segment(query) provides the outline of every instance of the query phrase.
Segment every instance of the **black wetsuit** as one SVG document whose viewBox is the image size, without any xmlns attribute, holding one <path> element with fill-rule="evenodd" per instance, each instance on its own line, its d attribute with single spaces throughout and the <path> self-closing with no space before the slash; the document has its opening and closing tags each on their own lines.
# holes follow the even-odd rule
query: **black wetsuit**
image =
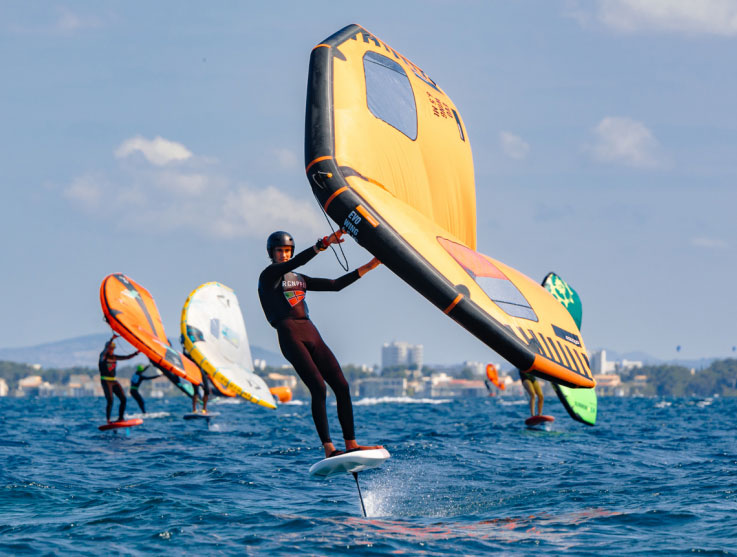
<svg viewBox="0 0 737 557">
<path fill-rule="evenodd" d="M 123 420 L 127 401 L 123 390 L 116 378 L 116 373 L 117 361 L 133 358 L 138 353 L 134 353 L 126 356 L 118 356 L 114 354 L 107 355 L 107 345 L 100 354 L 98 365 L 103 390 L 106 400 L 106 418 L 109 423 L 113 403 L 113 394 L 119 398 L 119 421 Z"/>
<path fill-rule="evenodd" d="M 529 380 L 533 383 L 537 381 L 536 377 L 532 375 L 522 371 L 523 370 L 518 369 L 519 377 L 521 381 Z"/>
<path fill-rule="evenodd" d="M 193 387 L 197 390 L 201 390 L 203 399 L 209 396 L 211 392 L 208 375 L 202 370 L 200 370 L 201 374 L 201 379 L 202 381 L 200 385 Z"/>
<path fill-rule="evenodd" d="M 320 291 L 338 291 L 355 282 L 359 277 L 357 269 L 337 279 L 312 278 L 292 271 L 305 264 L 317 254 L 311 246 L 284 263 L 273 263 L 262 272 L 259 278 L 258 291 L 263 310 L 268 321 L 277 330 L 281 351 L 294 368 L 311 393 L 313 419 L 322 443 L 331 442 L 326 409 L 326 382 L 336 395 L 338 415 L 344 439 L 355 440 L 352 406 L 349 387 L 338 362 L 309 318 L 309 314 L 305 298 L 307 290 Z"/>
</svg>

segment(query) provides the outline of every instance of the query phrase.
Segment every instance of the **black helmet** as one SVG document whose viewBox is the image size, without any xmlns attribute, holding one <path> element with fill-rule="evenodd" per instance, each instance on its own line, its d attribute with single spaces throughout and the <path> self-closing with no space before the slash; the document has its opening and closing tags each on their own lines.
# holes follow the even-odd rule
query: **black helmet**
<svg viewBox="0 0 737 557">
<path fill-rule="evenodd" d="M 269 236 L 267 240 L 267 252 L 270 258 L 273 260 L 273 249 L 277 247 L 282 247 L 287 246 L 292 248 L 292 252 L 294 252 L 295 243 L 293 237 L 288 233 L 284 231 L 276 231 Z"/>
</svg>

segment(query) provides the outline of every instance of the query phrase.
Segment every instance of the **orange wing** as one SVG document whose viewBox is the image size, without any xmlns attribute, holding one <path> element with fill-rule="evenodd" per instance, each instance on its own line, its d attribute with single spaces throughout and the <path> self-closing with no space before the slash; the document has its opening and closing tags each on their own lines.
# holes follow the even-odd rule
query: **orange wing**
<svg viewBox="0 0 737 557">
<path fill-rule="evenodd" d="M 209 378 L 216 390 L 223 396 L 231 397 L 235 397 L 238 393 L 234 390 L 226 386 L 221 382 L 213 376 L 209 376 Z"/>
<path fill-rule="evenodd" d="M 172 348 L 166 336 L 159 312 L 151 295 L 147 290 L 123 274 L 117 273 L 108 276 L 103 279 L 100 290 L 101 304 L 104 316 L 111 328 L 147 357 L 156 365 L 196 385 L 201 384 L 202 376 L 198 367 L 179 352 Z"/>
</svg>

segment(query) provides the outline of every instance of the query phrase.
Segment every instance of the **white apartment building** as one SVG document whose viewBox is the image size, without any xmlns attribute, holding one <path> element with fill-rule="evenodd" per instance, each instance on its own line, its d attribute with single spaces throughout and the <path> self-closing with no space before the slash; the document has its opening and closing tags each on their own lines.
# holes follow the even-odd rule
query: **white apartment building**
<svg viewBox="0 0 737 557">
<path fill-rule="evenodd" d="M 382 368 L 386 368 L 398 366 L 416 367 L 421 370 L 423 363 L 423 345 L 414 345 L 404 342 L 394 342 L 390 343 L 385 343 L 382 348 Z"/>
</svg>

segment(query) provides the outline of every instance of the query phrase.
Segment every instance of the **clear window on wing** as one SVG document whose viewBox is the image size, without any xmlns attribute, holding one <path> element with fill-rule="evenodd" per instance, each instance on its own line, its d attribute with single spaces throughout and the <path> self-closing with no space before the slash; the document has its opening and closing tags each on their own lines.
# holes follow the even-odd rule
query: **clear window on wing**
<svg viewBox="0 0 737 557">
<path fill-rule="evenodd" d="M 417 113 L 414 94 L 408 77 L 402 66 L 389 58 L 373 51 L 367 51 L 363 58 L 366 86 L 366 95 L 368 107 L 372 114 L 398 130 L 412 140 L 417 140 Z"/>
</svg>

